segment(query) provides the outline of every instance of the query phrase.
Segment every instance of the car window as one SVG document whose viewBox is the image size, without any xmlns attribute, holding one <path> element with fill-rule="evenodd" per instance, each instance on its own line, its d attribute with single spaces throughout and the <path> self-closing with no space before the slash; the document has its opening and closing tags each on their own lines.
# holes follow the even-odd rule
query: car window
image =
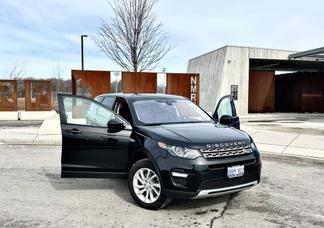
<svg viewBox="0 0 324 228">
<path fill-rule="evenodd" d="M 133 122 L 131 113 L 128 105 L 126 101 L 122 100 L 118 100 L 116 105 L 115 108 L 115 112 L 125 119 L 130 123 L 132 124 Z"/>
<path fill-rule="evenodd" d="M 133 104 L 136 113 L 137 119 L 141 122 L 145 124 L 158 124 L 177 123 L 208 122 L 212 121 L 212 119 L 196 105 L 188 100 L 172 99 L 158 99 L 154 100 L 149 100 L 135 101 Z"/>
<path fill-rule="evenodd" d="M 197 110 L 193 109 L 189 106 L 188 107 L 185 103 L 181 103 L 179 102 L 175 104 L 177 111 L 178 109 L 179 115 L 180 115 L 188 117 L 195 118 L 199 119 L 200 117 L 199 112 Z"/>
<path fill-rule="evenodd" d="M 115 114 L 94 101 L 80 97 L 70 97 L 68 96 L 63 98 L 63 102 L 67 123 L 71 124 L 75 124 L 92 126 L 107 127 L 108 122 L 112 119 L 116 118 Z"/>
<path fill-rule="evenodd" d="M 106 107 L 111 110 L 112 110 L 113 106 L 114 103 L 116 98 L 114 97 L 105 97 L 103 101 L 101 103 Z"/>
<path fill-rule="evenodd" d="M 219 104 L 217 111 L 218 118 L 219 118 L 225 115 L 232 116 L 232 117 L 234 116 L 233 113 L 234 115 L 232 108 L 231 100 L 227 97 L 226 97 L 222 99 Z"/>
</svg>

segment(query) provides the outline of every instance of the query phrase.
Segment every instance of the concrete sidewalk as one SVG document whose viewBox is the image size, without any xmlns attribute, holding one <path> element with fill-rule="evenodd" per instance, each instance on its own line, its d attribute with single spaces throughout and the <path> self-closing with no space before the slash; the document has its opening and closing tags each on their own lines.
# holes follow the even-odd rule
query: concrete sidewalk
<svg viewBox="0 0 324 228">
<path fill-rule="evenodd" d="M 247 132 L 251 135 L 260 151 L 269 155 L 291 156 L 308 158 L 313 159 L 320 159 L 324 161 L 324 136 L 323 131 L 319 130 L 303 129 L 298 128 L 274 129 L 279 127 L 277 126 L 271 126 L 263 128 L 260 128 L 260 126 L 251 126 L 251 124 L 242 125 L 242 129 Z"/>
<path fill-rule="evenodd" d="M 59 117 L 56 113 L 45 120 L 41 121 L 39 125 L 31 124 L 27 127 L 25 123 L 28 121 L 15 121 L 15 124 L 1 124 L 5 126 L 0 126 L 0 144 L 15 145 L 41 145 L 60 146 L 62 142 Z M 21 127 L 20 128 L 19 123 L 23 123 Z M 30 123 L 35 123 L 35 121 L 30 121 Z"/>
<path fill-rule="evenodd" d="M 319 161 L 324 163 L 324 114 L 257 114 L 246 116 L 241 118 L 241 128 L 252 136 L 263 156 L 270 156 L 286 158 L 294 157 L 301 158 L 312 161 L 313 160 Z M 62 142 L 58 115 L 53 115 L 38 126 L 27 126 L 21 127 L 17 124 L 13 127 L 8 126 L 4 127 L 0 127 L 0 144 L 23 145 L 41 145 L 60 146 Z"/>
</svg>

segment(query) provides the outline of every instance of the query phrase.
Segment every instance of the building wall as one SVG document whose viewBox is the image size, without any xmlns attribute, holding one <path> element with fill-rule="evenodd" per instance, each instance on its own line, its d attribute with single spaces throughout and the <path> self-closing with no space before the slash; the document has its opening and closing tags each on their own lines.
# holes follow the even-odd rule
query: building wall
<svg viewBox="0 0 324 228">
<path fill-rule="evenodd" d="M 222 48 L 214 52 L 212 52 L 196 58 L 189 61 L 187 72 L 190 73 L 200 73 L 200 106 L 206 110 L 212 112 L 215 110 L 216 101 L 219 97 L 221 93 L 222 80 L 223 80 L 224 63 L 226 54 L 226 48 Z"/>
<path fill-rule="evenodd" d="M 249 61 L 251 58 L 260 59 L 288 59 L 288 55 L 296 52 L 290 51 L 271 49 L 256 48 L 233 46 L 227 46 L 189 60 L 187 71 L 189 73 L 200 73 L 200 106 L 207 111 L 213 112 L 219 99 L 223 96 L 230 94 L 231 85 L 238 85 L 238 99 L 235 103 L 239 115 L 244 115 L 248 113 L 249 85 Z"/>
<path fill-rule="evenodd" d="M 187 70 L 188 73 L 200 73 L 200 106 L 207 111 L 213 112 L 217 104 L 221 97 L 230 94 L 231 85 L 238 85 L 238 100 L 235 101 L 238 114 L 246 114 L 248 111 L 248 95 L 249 61 L 249 48 L 227 46 L 191 60 L 189 62 Z"/>
<path fill-rule="evenodd" d="M 224 68 L 223 77 L 225 79 L 222 87 L 223 89 L 221 95 L 222 96 L 230 94 L 231 85 L 238 85 L 238 99 L 235 103 L 238 115 L 243 115 L 248 113 L 248 100 L 249 92 L 248 94 L 249 82 L 249 48 L 241 47 L 227 47 L 226 64 Z"/>
<path fill-rule="evenodd" d="M 249 48 L 249 58 L 254 59 L 270 59 L 283 60 L 287 60 L 289 55 L 292 54 L 296 53 L 296 51 L 291 51 L 274 49 L 256 48 Z"/>
</svg>

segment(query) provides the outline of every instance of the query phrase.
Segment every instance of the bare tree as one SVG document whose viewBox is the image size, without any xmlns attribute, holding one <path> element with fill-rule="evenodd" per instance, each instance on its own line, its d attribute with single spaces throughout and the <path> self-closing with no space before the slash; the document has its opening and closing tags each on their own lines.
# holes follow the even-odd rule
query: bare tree
<svg viewBox="0 0 324 228">
<path fill-rule="evenodd" d="M 144 71 L 154 69 L 160 60 L 171 50 L 171 46 L 166 44 L 167 34 L 161 23 L 157 23 L 156 18 L 152 10 L 157 0 L 115 0 L 110 4 L 114 12 L 114 16 L 111 20 L 111 24 L 102 20 L 98 33 L 98 36 L 93 38 L 99 47 L 105 54 L 109 58 L 128 71 Z"/>
<path fill-rule="evenodd" d="M 18 97 L 20 98 L 24 96 L 24 84 L 23 80 L 26 76 L 27 72 L 27 65 L 26 61 L 16 61 L 11 64 L 8 67 L 2 74 L 0 78 L 10 80 L 17 80 L 17 89 Z"/>
<path fill-rule="evenodd" d="M 52 69 L 52 77 L 48 80 L 51 80 L 52 94 L 52 103 L 54 108 L 56 109 L 57 107 L 57 94 L 61 92 L 62 91 L 64 82 L 62 78 L 64 73 L 65 69 L 58 60 L 57 62 L 54 63 Z"/>
<path fill-rule="evenodd" d="M 61 92 L 62 88 L 62 84 L 63 82 L 62 78 L 65 71 L 65 68 L 59 63 L 61 62 L 56 62 L 53 66 L 53 77 L 55 80 L 52 79 L 52 86 L 53 92 Z"/>
<path fill-rule="evenodd" d="M 24 61 L 20 61 L 22 62 L 15 62 L 8 67 L 6 71 L 2 73 L 2 77 L 3 79 L 14 80 L 19 80 L 26 76 L 27 71 L 26 66 L 26 62 Z"/>
</svg>

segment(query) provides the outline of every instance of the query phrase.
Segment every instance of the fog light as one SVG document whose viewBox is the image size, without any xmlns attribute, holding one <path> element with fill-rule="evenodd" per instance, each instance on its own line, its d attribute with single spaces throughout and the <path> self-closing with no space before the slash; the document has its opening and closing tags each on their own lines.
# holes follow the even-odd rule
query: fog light
<svg viewBox="0 0 324 228">
<path fill-rule="evenodd" d="M 185 173 L 173 172 L 171 173 L 173 177 L 186 178 L 188 177 L 188 174 Z"/>
</svg>

